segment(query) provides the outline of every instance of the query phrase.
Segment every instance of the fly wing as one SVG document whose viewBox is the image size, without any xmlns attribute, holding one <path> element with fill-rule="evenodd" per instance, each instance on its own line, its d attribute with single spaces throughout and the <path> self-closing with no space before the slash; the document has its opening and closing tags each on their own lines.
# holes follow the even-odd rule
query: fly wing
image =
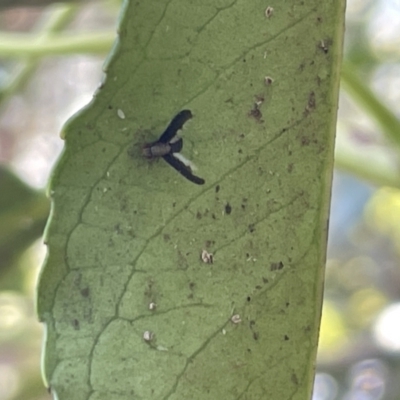
<svg viewBox="0 0 400 400">
<path fill-rule="evenodd" d="M 201 185 L 205 183 L 205 180 L 201 178 L 194 175 L 193 174 L 190 168 L 181 161 L 173 156 L 173 154 L 168 154 L 163 156 L 164 160 L 182 175 L 186 178 L 192 182 L 196 184 Z"/>
<path fill-rule="evenodd" d="M 177 133 L 183 126 L 185 122 L 192 118 L 192 114 L 190 110 L 182 110 L 174 117 L 166 129 L 160 137 L 158 142 L 165 143 L 169 143 Z"/>
<path fill-rule="evenodd" d="M 169 144 L 171 151 L 170 149 L 170 153 L 179 153 L 182 149 L 183 145 L 183 141 L 182 138 L 179 138 L 177 141 L 171 142 Z"/>
</svg>

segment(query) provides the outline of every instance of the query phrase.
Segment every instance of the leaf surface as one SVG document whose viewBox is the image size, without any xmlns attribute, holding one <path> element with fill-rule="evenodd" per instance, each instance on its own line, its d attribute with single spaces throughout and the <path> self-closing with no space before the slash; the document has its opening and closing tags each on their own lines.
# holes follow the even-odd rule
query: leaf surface
<svg viewBox="0 0 400 400">
<path fill-rule="evenodd" d="M 340 1 L 292 1 L 271 3 L 272 15 L 266 16 L 267 3 L 258 0 L 176 1 L 153 0 L 127 3 L 122 15 L 118 40 L 106 66 L 106 78 L 91 104 L 64 127 L 65 149 L 51 180 L 52 211 L 46 237 L 50 250 L 39 283 L 38 311 L 47 328 L 44 363 L 46 380 L 58 399 L 176 399 L 309 399 L 311 389 L 321 307 L 339 75 L 338 70 L 341 58 L 344 8 Z M 174 116 L 182 109 L 190 109 L 194 117 L 183 126 L 183 153 L 199 167 L 196 173 L 207 182 L 202 186 L 193 185 L 162 160 L 149 161 L 141 156 L 142 145 L 157 139 Z M 203 251 L 213 254 L 214 264 L 205 263 L 201 257 Z"/>
</svg>

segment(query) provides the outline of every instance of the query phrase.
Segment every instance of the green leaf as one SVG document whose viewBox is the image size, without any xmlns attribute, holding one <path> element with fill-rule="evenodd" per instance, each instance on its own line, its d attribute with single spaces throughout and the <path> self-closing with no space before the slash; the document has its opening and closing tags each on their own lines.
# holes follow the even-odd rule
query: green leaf
<svg viewBox="0 0 400 400">
<path fill-rule="evenodd" d="M 274 13 L 267 19 L 265 1 L 187 1 L 127 2 L 119 29 L 119 40 L 106 66 L 106 78 L 91 104 L 64 127 L 65 149 L 51 180 L 52 213 L 46 236 L 50 251 L 39 282 L 38 311 L 47 328 L 44 363 L 46 380 L 59 399 L 308 399 L 311 391 L 320 317 L 335 127 L 345 5 L 339 2 L 299 1 L 270 3 Z M 190 109 L 195 117 L 183 126 L 183 153 L 199 167 L 196 173 L 207 181 L 200 187 L 186 180 L 162 160 L 150 161 L 141 156 L 141 146 L 158 138 L 174 115 L 182 109 Z M 213 254 L 214 264 L 202 262 L 202 250 Z"/>
</svg>

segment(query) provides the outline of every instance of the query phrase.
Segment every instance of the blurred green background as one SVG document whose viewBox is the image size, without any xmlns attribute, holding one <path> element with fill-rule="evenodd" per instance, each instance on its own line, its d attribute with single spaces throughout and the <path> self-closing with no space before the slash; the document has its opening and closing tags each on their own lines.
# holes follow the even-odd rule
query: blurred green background
<svg viewBox="0 0 400 400">
<path fill-rule="evenodd" d="M 324 306 L 313 400 L 371 400 L 400 398 L 400 243 L 400 67 L 400 0 L 349 0 L 347 6 L 344 62 L 337 131 L 336 162 L 332 198 Z M 37 319 L 34 308 L 35 286 L 39 270 L 46 253 L 41 237 L 49 210 L 49 202 L 45 194 L 45 188 L 51 169 L 64 144 L 58 135 L 66 119 L 90 101 L 102 77 L 102 63 L 115 37 L 115 28 L 121 3 L 117 0 L 91 2 L 76 2 L 31 8 L 22 5 L 11 9 L 0 6 L 0 377 L 0 400 L 51 399 L 40 377 L 40 355 L 43 330 Z"/>
</svg>

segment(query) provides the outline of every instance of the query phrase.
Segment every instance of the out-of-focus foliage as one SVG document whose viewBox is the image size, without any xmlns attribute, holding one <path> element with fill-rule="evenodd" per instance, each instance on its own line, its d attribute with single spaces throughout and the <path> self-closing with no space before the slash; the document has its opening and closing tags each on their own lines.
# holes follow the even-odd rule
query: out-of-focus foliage
<svg viewBox="0 0 400 400">
<path fill-rule="evenodd" d="M 17 261 L 21 255 L 43 232 L 49 211 L 49 202 L 43 191 L 36 191 L 30 188 L 12 173 L 7 169 L 0 165 L 0 186 L 2 191 L 0 199 L 0 289 L 16 288 L 20 288 L 18 282 L 7 282 L 6 276 L 10 269 L 14 268 Z"/>
<path fill-rule="evenodd" d="M 342 96 L 339 110 L 338 131 L 336 150 L 336 167 L 341 171 L 336 173 L 333 192 L 328 262 L 327 267 L 324 313 L 321 330 L 319 361 L 314 397 L 324 399 L 397 399 L 399 390 L 399 382 L 395 377 L 400 368 L 399 300 L 400 286 L 399 215 L 400 193 L 400 135 L 398 107 L 400 96 L 397 88 L 400 65 L 398 39 L 400 32 L 400 5 L 398 1 L 355 1 L 349 1 L 347 19 L 345 65 Z"/>
</svg>

